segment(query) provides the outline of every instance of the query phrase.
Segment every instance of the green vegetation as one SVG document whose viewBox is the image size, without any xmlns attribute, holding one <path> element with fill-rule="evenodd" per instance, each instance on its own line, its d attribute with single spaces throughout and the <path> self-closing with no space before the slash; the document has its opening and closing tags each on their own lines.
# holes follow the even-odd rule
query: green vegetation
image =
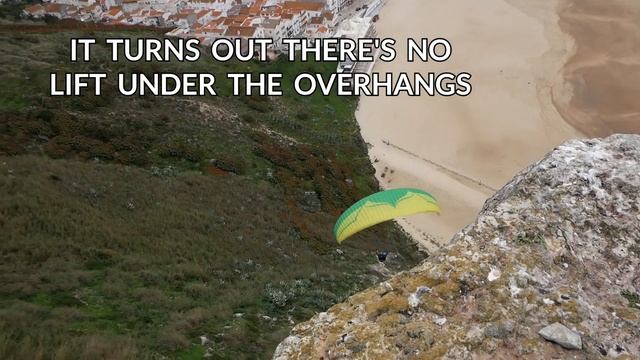
<svg viewBox="0 0 640 360">
<path fill-rule="evenodd" d="M 632 291 L 624 290 L 621 294 L 628 302 L 629 307 L 634 308 L 640 308 L 640 295 Z"/>
<path fill-rule="evenodd" d="M 198 63 L 110 63 L 106 47 L 97 46 L 92 63 L 67 63 L 69 38 L 87 33 L 67 32 L 0 32 L 0 240 L 0 354 L 2 359 L 93 358 L 117 359 L 160 358 L 198 359 L 207 354 L 216 359 L 268 358 L 293 325 L 381 279 L 371 268 L 377 250 L 390 250 L 398 255 L 387 265 L 394 270 L 406 269 L 422 259 L 414 246 L 396 227 L 386 224 L 363 232 L 337 251 L 331 228 L 338 214 L 358 199 L 378 189 L 354 117 L 356 100 L 336 97 L 230 97 L 229 86 L 218 87 L 221 97 L 167 98 L 116 96 L 113 80 L 104 87 L 105 96 L 71 98 L 49 97 L 49 72 L 101 70 L 113 74 L 120 72 L 213 72 L 221 78 L 228 71 L 283 71 L 288 79 L 302 71 L 333 71 L 335 64 L 271 62 L 215 64 L 206 57 Z M 153 33 L 129 32 L 122 36 L 158 36 Z M 93 32 L 99 40 L 119 33 Z"/>
<path fill-rule="evenodd" d="M 516 240 L 515 240 L 517 244 L 522 245 L 545 245 L 545 242 L 544 237 L 534 232 L 523 232 L 523 233 L 517 236 Z"/>
<path fill-rule="evenodd" d="M 21 14 L 24 7 L 34 1 L 25 1 L 7 0 L 0 5 L 0 23 L 8 23 L 21 20 Z"/>
</svg>

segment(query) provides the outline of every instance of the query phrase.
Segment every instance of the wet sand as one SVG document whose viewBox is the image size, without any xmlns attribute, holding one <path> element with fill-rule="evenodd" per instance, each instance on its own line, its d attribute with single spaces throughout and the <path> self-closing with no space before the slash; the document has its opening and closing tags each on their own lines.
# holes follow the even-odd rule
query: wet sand
<svg viewBox="0 0 640 360">
<path fill-rule="evenodd" d="M 573 39 L 561 30 L 559 14 L 561 0 L 454 0 L 448 1 L 426 0 L 390 0 L 383 10 L 377 28 L 380 37 L 394 37 L 403 45 L 408 37 L 445 37 L 453 44 L 453 57 L 446 63 L 409 63 L 400 55 L 393 63 L 377 62 L 374 72 L 468 72 L 472 74 L 473 93 L 467 97 L 362 97 L 357 115 L 365 139 L 370 145 L 370 154 L 380 181 L 384 188 L 416 187 L 430 191 L 440 202 L 444 212 L 441 216 L 417 215 L 400 222 L 420 244 L 432 250 L 449 241 L 452 236 L 475 218 L 484 201 L 518 172 L 569 138 L 583 137 L 584 133 L 564 120 L 554 104 L 566 103 L 567 112 L 577 105 L 572 102 L 577 88 L 564 79 L 563 67 L 579 51 Z M 405 46 L 397 46 L 402 55 L 406 50 Z"/>
<path fill-rule="evenodd" d="M 600 137 L 615 133 L 640 133 L 640 0 L 564 0 L 559 11 L 561 28 L 577 41 L 576 51 L 564 68 L 564 78 L 571 92 L 571 97 L 557 99 L 556 105 L 565 119 L 590 137 Z"/>
</svg>

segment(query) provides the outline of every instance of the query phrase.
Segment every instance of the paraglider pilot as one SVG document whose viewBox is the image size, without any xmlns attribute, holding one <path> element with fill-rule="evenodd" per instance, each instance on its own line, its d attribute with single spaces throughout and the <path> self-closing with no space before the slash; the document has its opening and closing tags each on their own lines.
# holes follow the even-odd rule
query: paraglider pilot
<svg viewBox="0 0 640 360">
<path fill-rule="evenodd" d="M 381 251 L 377 253 L 377 257 L 379 262 L 385 262 L 389 253 L 388 251 Z"/>
</svg>

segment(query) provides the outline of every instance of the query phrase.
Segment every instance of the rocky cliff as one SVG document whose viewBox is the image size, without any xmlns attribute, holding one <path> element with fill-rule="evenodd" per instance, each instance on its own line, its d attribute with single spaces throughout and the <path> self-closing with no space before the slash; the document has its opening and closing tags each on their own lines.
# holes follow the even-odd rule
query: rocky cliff
<svg viewBox="0 0 640 360">
<path fill-rule="evenodd" d="M 602 140 L 572 141 L 557 148 L 544 159 L 523 171 L 487 202 L 476 221 L 454 237 L 450 245 L 421 265 L 359 294 L 302 324 L 297 325 L 276 351 L 274 359 L 442 359 L 508 359 L 519 358 L 542 359 L 586 359 L 602 357 L 639 358 L 640 347 L 640 136 L 618 135 Z"/>
</svg>

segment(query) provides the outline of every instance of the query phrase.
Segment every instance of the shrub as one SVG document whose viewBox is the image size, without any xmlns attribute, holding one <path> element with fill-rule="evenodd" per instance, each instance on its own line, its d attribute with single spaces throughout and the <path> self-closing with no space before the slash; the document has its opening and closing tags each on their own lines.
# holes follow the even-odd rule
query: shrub
<svg viewBox="0 0 640 360">
<path fill-rule="evenodd" d="M 163 330 L 160 334 L 158 340 L 158 344 L 163 350 L 167 351 L 174 352 L 185 349 L 190 345 L 190 341 L 187 337 L 176 330 L 176 329 L 170 327 Z"/>
<path fill-rule="evenodd" d="M 277 284 L 267 283 L 264 290 L 263 294 L 269 302 L 279 308 L 283 308 L 297 297 L 305 294 L 309 289 L 311 284 L 309 280 L 298 279 L 293 281 L 288 282 L 282 281 Z"/>
<path fill-rule="evenodd" d="M 253 95 L 251 96 L 246 96 L 242 97 L 242 101 L 250 108 L 261 113 L 266 113 L 272 111 L 272 106 L 268 97 L 264 96 Z"/>
<path fill-rule="evenodd" d="M 240 158 L 233 157 L 228 155 L 225 155 L 216 160 L 215 165 L 219 168 L 225 171 L 230 172 L 241 175 L 245 173 L 246 169 L 246 165 L 244 161 Z"/>
<path fill-rule="evenodd" d="M 311 114 L 307 111 L 303 109 L 301 109 L 296 113 L 296 117 L 297 119 L 305 121 L 310 119 L 311 118 Z"/>
<path fill-rule="evenodd" d="M 245 122 L 249 124 L 253 124 L 256 123 L 256 119 L 254 118 L 252 114 L 247 112 L 248 113 L 244 113 L 241 115 L 241 119 Z"/>
<path fill-rule="evenodd" d="M 203 156 L 203 152 L 201 148 L 194 144 L 191 144 L 185 141 L 174 141 L 161 145 L 160 156 L 166 158 L 172 158 L 183 159 L 192 162 L 198 162 L 202 160 Z"/>
</svg>

